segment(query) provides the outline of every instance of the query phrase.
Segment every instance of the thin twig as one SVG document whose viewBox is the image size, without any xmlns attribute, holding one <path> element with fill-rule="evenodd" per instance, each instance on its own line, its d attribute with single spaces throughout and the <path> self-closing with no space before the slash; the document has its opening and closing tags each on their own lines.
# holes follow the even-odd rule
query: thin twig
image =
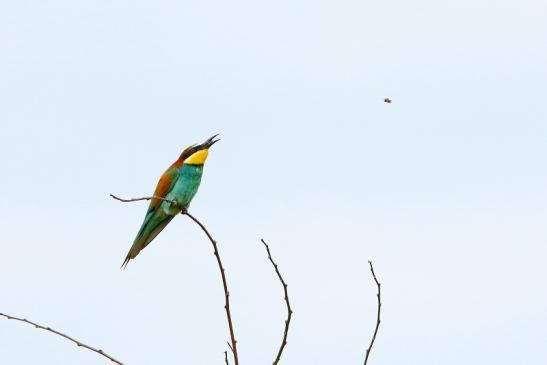
<svg viewBox="0 0 547 365">
<path fill-rule="evenodd" d="M 158 196 L 154 196 L 137 198 L 125 199 L 120 198 L 112 194 L 110 194 L 111 197 L 122 202 L 133 202 L 147 200 L 145 201 L 156 199 L 168 202 L 176 206 L 177 202 L 173 200 L 166 199 Z"/>
<path fill-rule="evenodd" d="M 22 322 L 30 324 L 36 328 L 51 332 L 57 335 L 65 338 L 74 343 L 79 347 L 83 347 L 96 353 L 106 358 L 119 365 L 124 365 L 121 361 L 117 360 L 100 349 L 97 349 L 81 342 L 67 335 L 57 331 L 49 327 L 43 326 L 29 320 L 12 316 L 0 312 L 0 315 L 8 319 Z"/>
<path fill-rule="evenodd" d="M 287 343 L 287 339 L 290 323 L 292 316 L 293 312 L 291 308 L 288 293 L 288 286 L 284 280 L 279 270 L 277 265 L 272 258 L 270 250 L 268 244 L 262 238 L 261 241 L 264 245 L 267 251 L 268 257 L 274 268 L 280 281 L 281 281 L 284 291 L 284 299 L 286 303 L 287 309 L 287 318 L 285 321 L 285 326 L 283 338 L 275 360 L 274 359 L 273 365 L 277 365 L 280 361 L 281 355 Z"/>
<path fill-rule="evenodd" d="M 229 365 L 228 354 L 227 356 L 227 351 L 224 351 L 225 359 L 225 361 L 226 365 Z"/>
<path fill-rule="evenodd" d="M 217 245 L 216 241 L 213 238 L 202 223 L 187 211 L 182 211 L 182 214 L 186 215 L 197 224 L 204 232 L 207 236 L 211 242 L 213 246 L 214 252 L 219 268 L 221 275 L 225 297 L 225 308 L 228 324 L 231 342 L 231 344 L 229 343 L 230 348 L 232 351 L 235 365 L 239 365 L 238 355 L 237 350 L 237 342 L 234 333 L 230 309 L 229 293 L 225 274 L 225 270 L 222 264 Z"/>
<path fill-rule="evenodd" d="M 370 270 L 372 274 L 374 280 L 377 286 L 377 299 L 378 303 L 377 308 L 377 320 L 374 332 L 369 346 L 366 351 L 366 356 L 364 361 L 364 365 L 366 365 L 369 357 L 370 352 L 375 341 L 381 320 L 380 318 L 381 310 L 381 285 L 377 279 L 377 278 L 375 274 L 373 266 L 371 261 L 368 261 L 370 266 Z"/>
<path fill-rule="evenodd" d="M 232 352 L 232 354 L 234 350 L 233 350 L 232 346 L 228 340 L 227 343 L 227 344 L 230 349 Z"/>
</svg>

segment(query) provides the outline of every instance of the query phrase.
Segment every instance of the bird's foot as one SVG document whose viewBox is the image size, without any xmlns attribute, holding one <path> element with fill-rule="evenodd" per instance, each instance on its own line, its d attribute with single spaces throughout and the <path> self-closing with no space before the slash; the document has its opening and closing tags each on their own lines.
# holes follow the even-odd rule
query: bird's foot
<svg viewBox="0 0 547 365">
<path fill-rule="evenodd" d="M 188 210 L 187 208 L 183 208 L 180 213 L 180 214 L 185 215 L 187 214 Z"/>
</svg>

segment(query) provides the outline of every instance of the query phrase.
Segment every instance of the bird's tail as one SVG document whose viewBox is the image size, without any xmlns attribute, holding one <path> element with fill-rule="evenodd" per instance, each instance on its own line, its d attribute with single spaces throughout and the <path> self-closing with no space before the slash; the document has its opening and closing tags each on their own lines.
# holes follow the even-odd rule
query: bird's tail
<svg viewBox="0 0 547 365">
<path fill-rule="evenodd" d="M 121 267 L 124 270 L 130 260 L 135 258 L 140 252 L 143 249 L 160 233 L 175 216 L 161 214 L 153 211 L 148 213 Z"/>
</svg>

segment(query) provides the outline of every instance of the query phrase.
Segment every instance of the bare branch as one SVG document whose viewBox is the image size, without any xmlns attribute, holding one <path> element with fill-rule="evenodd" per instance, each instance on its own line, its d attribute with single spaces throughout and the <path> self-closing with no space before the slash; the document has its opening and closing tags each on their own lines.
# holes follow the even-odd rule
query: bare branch
<svg viewBox="0 0 547 365">
<path fill-rule="evenodd" d="M 279 279 L 282 284 L 284 291 L 284 299 L 286 303 L 287 309 L 287 318 L 285 321 L 285 326 L 283 338 L 275 360 L 274 359 L 273 365 L 277 365 L 280 361 L 281 355 L 287 343 L 287 339 L 290 323 L 292 316 L 293 312 L 291 308 L 288 293 L 288 286 L 284 280 L 279 270 L 277 265 L 272 258 L 270 250 L 268 244 L 262 238 L 261 241 L 264 245 L 267 251 L 268 257 L 274 268 Z"/>
<path fill-rule="evenodd" d="M 188 216 L 192 220 L 202 229 L 209 239 L 213 246 L 214 252 L 218 265 L 221 275 L 225 297 L 225 306 L 224 306 L 226 313 L 230 335 L 231 343 L 227 343 L 232 351 L 235 365 L 239 365 L 238 355 L 237 350 L 237 342 L 235 337 L 234 332 L 231 315 L 230 307 L 229 294 L 225 272 L 218 250 L 217 243 L 213 238 L 205 227 L 201 222 L 188 212 L 184 210 L 181 213 Z"/>
<path fill-rule="evenodd" d="M 228 361 L 227 351 L 224 351 L 225 359 L 225 364 L 228 365 L 229 365 L 229 359 Z"/>
<path fill-rule="evenodd" d="M 156 199 L 168 202 L 176 206 L 177 202 L 173 200 L 166 199 L 158 196 L 154 196 L 137 198 L 125 199 L 120 198 L 112 194 L 110 194 L 111 197 L 119 201 L 123 202 L 127 202 L 146 201 Z"/>
<path fill-rule="evenodd" d="M 377 320 L 374 332 L 369 346 L 366 351 L 366 356 L 364 361 L 364 365 L 366 365 L 369 357 L 370 352 L 375 341 L 381 320 L 380 318 L 381 310 L 381 285 L 377 279 L 376 275 L 375 274 L 373 266 L 371 261 L 368 261 L 370 266 L 370 270 L 372 274 L 374 280 L 377 286 L 377 303 L 378 301 L 377 310 Z"/>
<path fill-rule="evenodd" d="M 57 331 L 49 327 L 43 326 L 29 320 L 12 316 L 0 312 L 0 315 L 8 319 L 26 323 L 30 324 L 36 328 L 44 330 L 65 338 L 74 343 L 79 347 L 83 347 L 96 353 L 102 356 L 119 365 L 123 365 L 123 363 L 109 355 L 102 350 L 101 349 L 97 349 L 81 342 L 67 335 Z"/>
</svg>

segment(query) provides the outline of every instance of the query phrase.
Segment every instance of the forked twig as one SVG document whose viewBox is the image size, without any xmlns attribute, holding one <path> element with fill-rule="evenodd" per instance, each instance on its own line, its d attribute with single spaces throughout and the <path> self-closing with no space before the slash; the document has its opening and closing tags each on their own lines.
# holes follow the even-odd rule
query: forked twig
<svg viewBox="0 0 547 365">
<path fill-rule="evenodd" d="M 122 362 L 114 358 L 100 349 L 97 349 L 81 342 L 65 334 L 48 327 L 43 326 L 31 321 L 24 318 L 20 318 L 12 316 L 2 313 L 0 315 L 8 319 L 23 322 L 31 325 L 36 328 L 51 332 L 68 340 L 74 343 L 79 347 L 82 347 L 92 351 L 102 356 L 119 365 L 123 365 Z"/>
<path fill-rule="evenodd" d="M 377 286 L 377 299 L 378 303 L 377 310 L 377 319 L 375 329 L 369 346 L 366 351 L 366 357 L 365 355 L 364 365 L 366 365 L 369 357 L 370 352 L 375 341 L 378 331 L 381 320 L 380 318 L 381 310 L 381 285 L 377 279 L 376 275 L 375 274 L 373 266 L 371 261 L 368 261 L 373 278 Z"/>
<path fill-rule="evenodd" d="M 285 321 L 285 327 L 282 341 L 276 357 L 272 365 L 276 365 L 280 362 L 281 355 L 287 343 L 287 339 L 290 323 L 292 316 L 293 312 L 291 308 L 288 293 L 288 286 L 284 280 L 279 270 L 277 265 L 272 258 L 270 250 L 268 244 L 262 238 L 261 241 L 264 245 L 267 251 L 268 257 L 274 268 L 279 279 L 282 284 L 284 291 L 284 299 L 286 303 L 287 311 L 287 318 Z"/>
<path fill-rule="evenodd" d="M 239 365 L 237 349 L 237 343 L 234 332 L 231 315 L 230 307 L 229 294 L 225 272 L 219 253 L 216 241 L 213 238 L 203 224 L 186 210 L 182 210 L 180 214 L 186 215 L 200 227 L 212 243 L 214 252 L 219 268 L 221 275 L 225 297 L 225 308 L 228 324 L 231 342 L 232 343 L 228 343 L 233 355 L 235 365 Z M 111 194 L 110 195 L 111 197 L 122 202 L 131 202 L 147 200 L 158 199 L 172 203 L 176 205 L 176 202 L 171 200 L 155 196 L 129 199 L 122 199 Z"/>
</svg>

